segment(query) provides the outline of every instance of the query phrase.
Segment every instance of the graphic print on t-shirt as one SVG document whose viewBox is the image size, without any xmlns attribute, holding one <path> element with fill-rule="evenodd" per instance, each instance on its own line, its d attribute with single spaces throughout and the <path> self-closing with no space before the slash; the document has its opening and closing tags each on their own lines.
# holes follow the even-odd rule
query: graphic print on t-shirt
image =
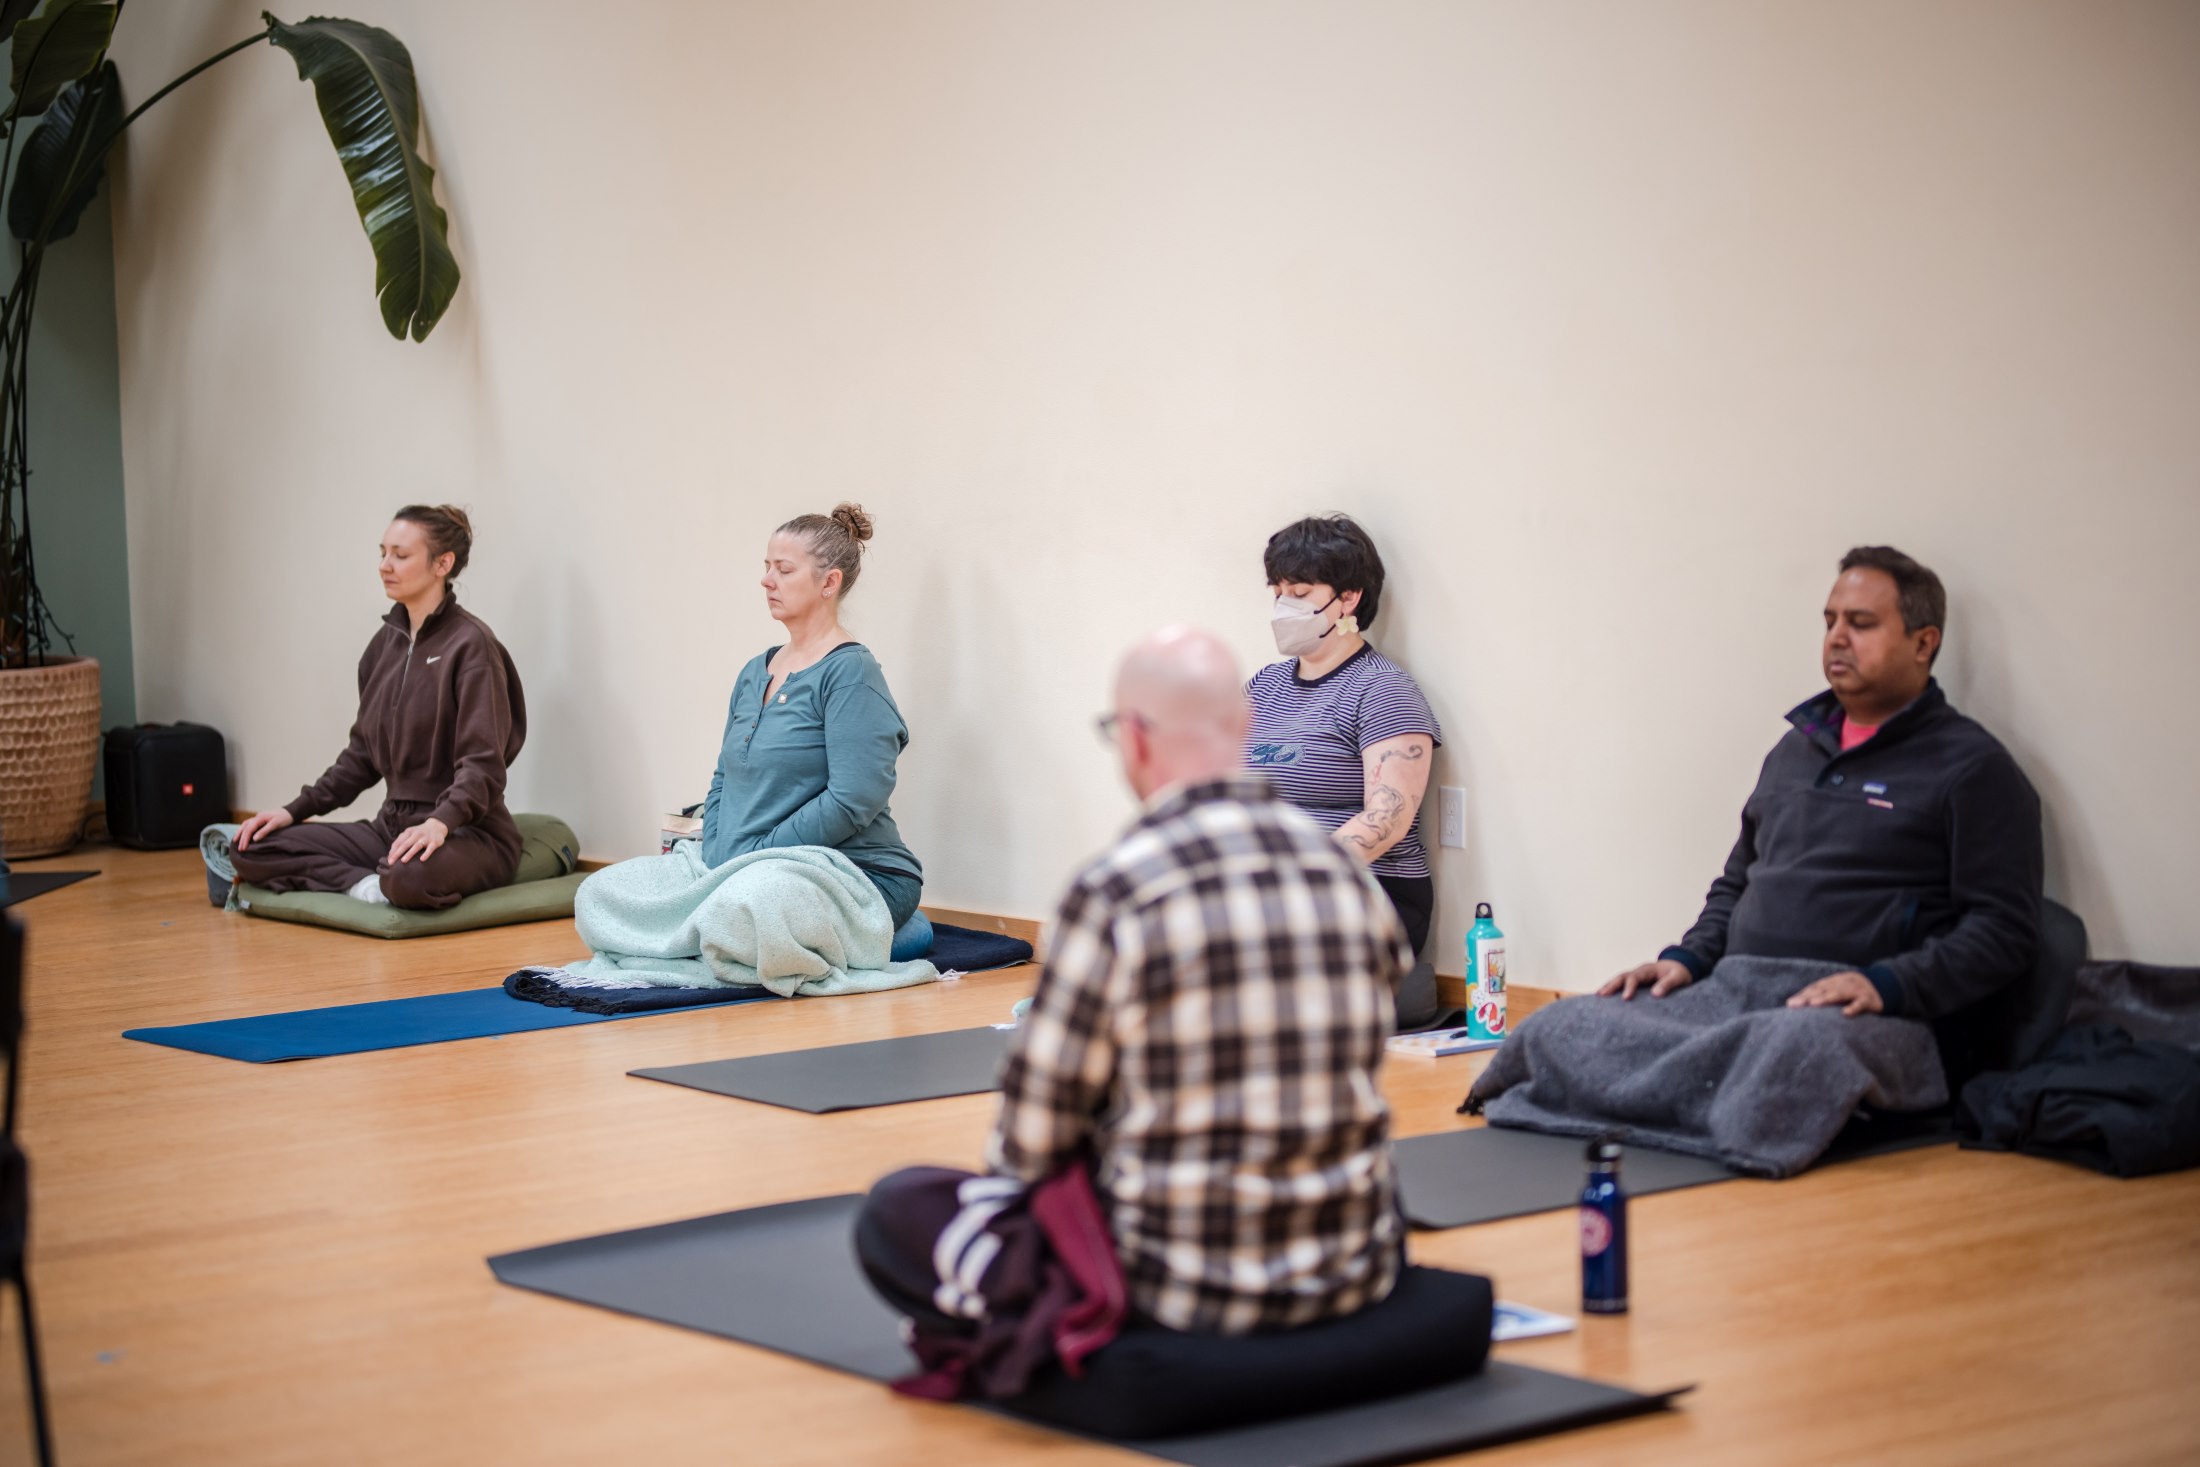
<svg viewBox="0 0 2200 1467">
<path fill-rule="evenodd" d="M 1343 663 L 1315 680 L 1300 679 L 1295 661 L 1285 660 L 1264 668 L 1247 683 L 1252 718 L 1245 747 L 1245 766 L 1266 776 L 1281 798 L 1334 831 L 1352 819 L 1367 804 L 1365 752 L 1369 746 L 1400 735 L 1421 734 L 1440 746 L 1441 734 L 1423 695 L 1407 674 L 1370 647 L 1362 647 Z M 1416 878 L 1429 876 L 1428 858 L 1416 828 L 1411 828 L 1369 868 L 1377 876 Z"/>
</svg>

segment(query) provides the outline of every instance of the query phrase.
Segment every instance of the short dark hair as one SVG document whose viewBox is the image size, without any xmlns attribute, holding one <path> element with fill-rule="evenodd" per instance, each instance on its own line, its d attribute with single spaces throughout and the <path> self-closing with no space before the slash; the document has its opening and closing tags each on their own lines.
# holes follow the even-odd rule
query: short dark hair
<svg viewBox="0 0 2200 1467">
<path fill-rule="evenodd" d="M 1267 541 L 1263 565 L 1269 585 L 1287 582 L 1326 584 L 1339 594 L 1358 590 L 1361 598 L 1353 614 L 1362 629 L 1372 625 L 1377 615 L 1385 577 L 1384 564 L 1370 536 L 1346 514 L 1302 518 L 1278 531 Z"/>
<path fill-rule="evenodd" d="M 1899 550 L 1889 546 L 1860 546 L 1850 549 L 1840 562 L 1841 573 L 1860 568 L 1876 569 L 1886 574 L 1894 581 L 1905 632 L 1914 633 L 1927 626 L 1944 632 L 1946 616 L 1946 593 L 1942 582 L 1935 572 Z"/>
</svg>

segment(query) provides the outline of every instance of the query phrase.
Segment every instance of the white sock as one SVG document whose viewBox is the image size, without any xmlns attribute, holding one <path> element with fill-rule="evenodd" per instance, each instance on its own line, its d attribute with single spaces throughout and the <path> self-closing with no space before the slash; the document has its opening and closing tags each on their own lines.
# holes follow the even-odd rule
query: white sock
<svg viewBox="0 0 2200 1467">
<path fill-rule="evenodd" d="M 353 885 L 346 893 L 350 897 L 374 904 L 388 905 L 388 900 L 382 890 L 378 874 L 370 874 Z"/>
</svg>

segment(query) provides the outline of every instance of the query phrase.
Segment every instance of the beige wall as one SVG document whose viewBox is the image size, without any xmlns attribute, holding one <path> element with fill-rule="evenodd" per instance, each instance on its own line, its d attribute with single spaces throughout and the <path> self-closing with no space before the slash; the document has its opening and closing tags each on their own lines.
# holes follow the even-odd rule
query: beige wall
<svg viewBox="0 0 2200 1467">
<path fill-rule="evenodd" d="M 1438 778 L 1469 789 L 1471 848 L 1440 861 L 1446 967 L 1475 899 L 1495 901 L 1522 981 L 1580 987 L 1672 940 L 1690 920 L 1784 709 L 1816 688 L 1817 611 L 1839 552 L 1858 540 L 1897 542 L 1950 581 L 1949 693 L 2008 741 L 2048 801 L 2051 892 L 2079 906 L 2104 953 L 2200 962 L 2192 560 L 2200 527 L 2200 7 L 2177 3 L 1595 4 L 977 3 L 571 4 L 383 0 L 344 8 L 394 28 L 414 48 L 466 285 L 424 348 L 388 341 L 370 299 L 371 262 L 307 93 L 280 54 L 245 54 L 165 104 L 133 133 L 115 214 L 140 716 L 211 719 L 232 737 L 246 801 L 281 801 L 339 748 L 351 710 L 353 661 L 381 608 L 370 555 L 389 509 L 414 496 L 469 502 L 482 537 L 465 593 L 521 660 L 533 718 L 514 803 L 568 813 L 597 855 L 651 850 L 657 812 L 704 790 L 733 672 L 774 637 L 753 582 L 763 537 L 785 516 L 859 497 L 881 526 L 850 623 L 878 651 L 914 731 L 895 808 L 942 902 L 1036 915 L 1129 810 L 1090 728 L 1117 649 L 1160 621 L 1201 621 L 1264 654 L 1260 543 L 1289 517 L 1342 507 L 1372 527 L 1395 577 L 1376 640 L 1421 677 L 1449 735 Z M 246 3 L 132 9 L 121 59 L 137 95 L 254 24 Z"/>
</svg>

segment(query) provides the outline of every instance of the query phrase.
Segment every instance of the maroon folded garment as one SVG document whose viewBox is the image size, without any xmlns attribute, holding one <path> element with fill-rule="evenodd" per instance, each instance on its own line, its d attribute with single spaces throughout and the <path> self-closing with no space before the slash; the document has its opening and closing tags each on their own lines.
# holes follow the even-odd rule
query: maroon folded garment
<svg viewBox="0 0 2200 1467">
<path fill-rule="evenodd" d="M 977 1396 L 998 1400 L 1020 1394 L 1050 1361 L 1077 1378 L 1089 1356 L 1116 1338 L 1128 1313 L 1127 1290 L 1119 1257 L 1086 1167 L 1072 1166 L 1028 1190 L 1011 1179 L 929 1167 L 899 1171 L 875 1187 L 857 1240 L 867 1273 L 909 1315 L 908 1338 L 921 1370 L 893 1385 L 902 1394 L 938 1401 Z"/>
</svg>

